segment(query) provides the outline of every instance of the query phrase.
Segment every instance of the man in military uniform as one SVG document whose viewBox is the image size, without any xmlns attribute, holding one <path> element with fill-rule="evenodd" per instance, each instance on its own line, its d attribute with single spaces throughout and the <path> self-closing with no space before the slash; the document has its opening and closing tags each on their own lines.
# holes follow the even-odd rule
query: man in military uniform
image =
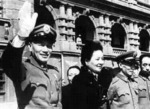
<svg viewBox="0 0 150 109">
<path fill-rule="evenodd" d="M 132 51 L 128 52 L 127 52 L 116 57 L 117 63 L 118 61 L 119 69 L 121 70 L 117 70 L 117 74 L 115 71 L 115 76 L 112 81 L 109 87 L 108 92 L 108 96 L 110 107 L 112 109 L 139 109 L 138 102 L 138 85 L 137 83 L 132 77 L 133 74 L 135 69 L 136 69 L 137 63 L 135 59 L 133 58 L 137 55 L 136 52 Z"/>
<path fill-rule="evenodd" d="M 146 53 L 140 56 L 140 61 L 139 59 L 140 63 L 141 71 L 140 71 L 138 80 L 139 88 L 139 98 L 140 102 L 139 100 L 140 108 L 143 109 L 150 109 L 150 53 Z"/>
<path fill-rule="evenodd" d="M 36 13 L 35 12 L 31 18 L 31 3 L 27 2 L 25 2 L 19 13 L 19 29 L 18 33 L 14 38 L 8 45 L 2 56 L 3 68 L 7 75 L 13 82 L 15 89 L 17 98 L 18 106 L 19 109 L 62 109 L 62 106 L 60 100 L 60 83 L 61 77 L 56 67 L 49 65 L 48 62 L 49 59 L 52 51 L 52 47 L 56 40 L 56 36 L 57 36 L 56 32 L 50 25 L 46 24 L 41 24 L 35 27 L 34 28 L 38 14 Z M 25 45 L 28 45 L 31 52 L 31 55 L 26 60 L 22 60 L 22 56 Z"/>
</svg>

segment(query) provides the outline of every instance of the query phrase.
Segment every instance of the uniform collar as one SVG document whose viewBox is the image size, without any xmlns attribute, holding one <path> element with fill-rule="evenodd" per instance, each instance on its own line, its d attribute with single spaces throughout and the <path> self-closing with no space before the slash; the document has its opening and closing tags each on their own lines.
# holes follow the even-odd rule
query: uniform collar
<svg viewBox="0 0 150 109">
<path fill-rule="evenodd" d="M 117 74 L 117 77 L 126 82 L 129 82 L 128 78 L 124 75 L 122 71 L 119 71 L 121 72 Z"/>
<path fill-rule="evenodd" d="M 30 63 L 34 66 L 44 71 L 47 71 L 47 64 L 43 65 L 45 64 L 39 64 L 33 56 L 30 56 L 29 59 Z"/>
<path fill-rule="evenodd" d="M 149 80 L 150 82 L 150 76 L 146 77 L 141 75 L 139 75 L 144 81 Z"/>
<path fill-rule="evenodd" d="M 132 77 L 130 78 L 128 78 L 128 77 L 124 75 L 122 71 L 121 70 L 119 74 L 117 74 L 117 77 L 121 79 L 126 82 L 132 81 L 133 83 L 133 81 L 136 82 Z"/>
<path fill-rule="evenodd" d="M 140 73 L 140 77 L 144 80 L 147 81 L 145 80 L 150 80 L 150 76 L 149 75 L 144 73 L 144 72 L 141 71 Z"/>
</svg>

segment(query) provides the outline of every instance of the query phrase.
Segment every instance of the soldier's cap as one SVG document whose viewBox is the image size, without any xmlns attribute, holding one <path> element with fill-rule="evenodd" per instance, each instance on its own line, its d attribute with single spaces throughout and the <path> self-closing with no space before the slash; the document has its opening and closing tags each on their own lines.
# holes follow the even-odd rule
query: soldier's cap
<svg viewBox="0 0 150 109">
<path fill-rule="evenodd" d="M 123 63 L 127 64 L 128 65 L 137 65 L 138 63 L 136 59 L 137 53 L 136 51 L 131 51 L 124 53 L 116 57 L 116 61 L 120 63 L 120 62 Z"/>
<path fill-rule="evenodd" d="M 29 38 L 29 42 L 38 42 L 43 40 L 44 39 L 50 42 L 50 43 L 54 43 L 56 40 L 57 34 L 54 28 L 47 24 L 41 24 L 37 26 L 36 26 L 30 34 Z"/>
</svg>

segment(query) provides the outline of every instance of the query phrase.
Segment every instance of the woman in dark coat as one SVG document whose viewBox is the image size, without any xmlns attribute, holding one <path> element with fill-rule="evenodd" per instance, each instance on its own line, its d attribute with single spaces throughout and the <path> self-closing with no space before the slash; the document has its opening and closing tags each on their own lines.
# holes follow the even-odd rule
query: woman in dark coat
<svg viewBox="0 0 150 109">
<path fill-rule="evenodd" d="M 81 56 L 81 62 L 83 66 L 81 68 L 80 74 L 76 76 L 73 80 L 72 87 L 72 101 L 74 109 L 101 109 L 106 108 L 104 104 L 105 104 L 105 96 L 104 94 L 105 88 L 100 84 L 99 77 L 98 77 L 102 69 L 104 63 L 103 56 L 103 49 L 100 43 L 101 42 L 95 41 L 89 41 L 87 42 L 86 43 L 84 47 L 83 45 Z"/>
</svg>

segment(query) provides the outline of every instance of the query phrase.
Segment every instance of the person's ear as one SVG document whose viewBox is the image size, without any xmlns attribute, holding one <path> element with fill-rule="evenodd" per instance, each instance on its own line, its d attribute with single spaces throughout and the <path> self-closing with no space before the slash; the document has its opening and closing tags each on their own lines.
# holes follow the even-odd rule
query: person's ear
<svg viewBox="0 0 150 109">
<path fill-rule="evenodd" d="M 119 63 L 118 65 L 121 69 L 123 67 L 122 63 Z"/>
<path fill-rule="evenodd" d="M 32 46 L 30 42 L 28 45 L 29 51 L 32 51 Z"/>
<path fill-rule="evenodd" d="M 86 59 L 85 60 L 85 65 L 87 66 L 89 61 Z"/>
</svg>

